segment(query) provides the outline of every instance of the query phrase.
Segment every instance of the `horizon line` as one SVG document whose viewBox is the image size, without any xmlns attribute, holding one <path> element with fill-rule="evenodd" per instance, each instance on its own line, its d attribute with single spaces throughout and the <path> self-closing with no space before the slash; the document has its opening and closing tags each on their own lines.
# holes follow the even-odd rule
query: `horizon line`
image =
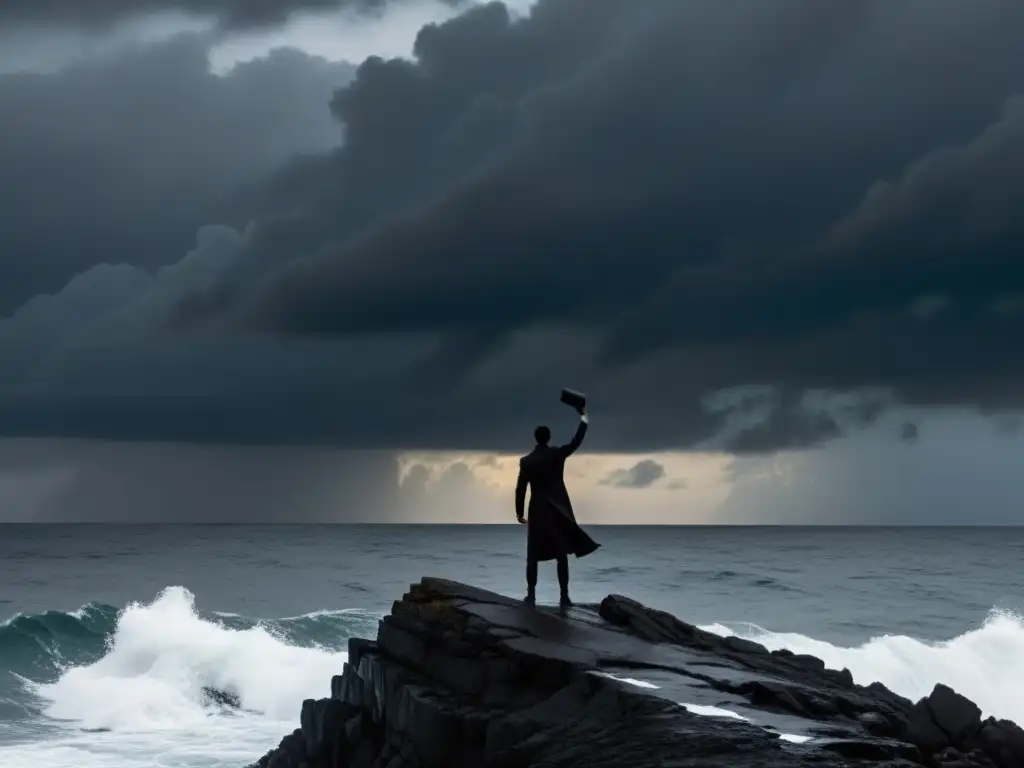
<svg viewBox="0 0 1024 768">
<path fill-rule="evenodd" d="M 63 526 L 162 527 L 324 527 L 328 526 L 377 527 L 521 527 L 520 523 L 492 522 L 430 522 L 426 521 L 380 522 L 360 521 L 258 522 L 118 521 L 0 521 L 0 526 Z M 832 529 L 1007 529 L 1024 528 L 1023 523 L 964 524 L 956 523 L 918 523 L 896 524 L 864 523 L 584 523 L 587 528 L 684 528 L 719 529 L 727 528 Z"/>
</svg>

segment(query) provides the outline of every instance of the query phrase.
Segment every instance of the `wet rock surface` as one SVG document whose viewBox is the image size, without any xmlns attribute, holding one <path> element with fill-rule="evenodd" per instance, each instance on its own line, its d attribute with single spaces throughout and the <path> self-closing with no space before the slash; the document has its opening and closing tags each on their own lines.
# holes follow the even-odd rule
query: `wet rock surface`
<svg viewBox="0 0 1024 768">
<path fill-rule="evenodd" d="M 774 650 L 737 638 L 722 638 L 621 596 L 564 611 L 527 607 L 510 598 L 454 582 L 427 578 L 411 588 L 380 624 L 377 640 L 352 639 L 344 671 L 330 680 L 330 698 L 304 701 L 298 729 L 253 765 L 262 768 L 506 768 L 592 766 L 774 768 L 778 766 L 870 766 L 894 768 L 1024 768 L 1024 732 L 1009 720 L 983 719 L 977 705 L 940 684 L 929 697 L 914 703 L 877 684 L 857 686 L 848 671 L 828 670 L 817 658 Z"/>
</svg>

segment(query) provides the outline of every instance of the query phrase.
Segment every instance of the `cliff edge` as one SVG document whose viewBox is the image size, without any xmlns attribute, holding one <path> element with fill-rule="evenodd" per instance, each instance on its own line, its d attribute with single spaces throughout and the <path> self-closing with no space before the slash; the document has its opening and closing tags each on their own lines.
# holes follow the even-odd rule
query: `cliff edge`
<svg viewBox="0 0 1024 768">
<path fill-rule="evenodd" d="M 566 768 L 580 766 L 779 768 L 784 766 L 928 768 L 1024 768 L 1024 732 L 1009 720 L 982 719 L 978 707 L 942 684 L 916 704 L 879 685 L 857 686 L 848 671 L 827 670 L 820 659 L 767 649 L 746 640 L 719 637 L 621 596 L 609 596 L 599 605 L 576 606 L 563 613 L 547 608 L 529 608 L 510 598 L 451 581 L 427 578 L 412 587 L 381 622 L 376 641 L 352 639 L 343 673 L 331 679 L 330 698 L 303 702 L 300 727 L 250 768 Z"/>
</svg>

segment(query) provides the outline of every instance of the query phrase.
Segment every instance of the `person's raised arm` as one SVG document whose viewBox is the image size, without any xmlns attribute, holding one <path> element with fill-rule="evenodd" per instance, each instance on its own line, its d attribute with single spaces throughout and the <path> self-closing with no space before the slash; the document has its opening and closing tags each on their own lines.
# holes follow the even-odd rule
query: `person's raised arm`
<svg viewBox="0 0 1024 768">
<path fill-rule="evenodd" d="M 525 518 L 525 500 L 527 487 L 528 483 L 523 469 L 521 461 L 515 491 L 515 506 L 517 519 L 522 523 Z"/>
<path fill-rule="evenodd" d="M 581 446 L 588 427 L 588 417 L 585 408 L 580 411 L 580 422 L 576 432 L 570 443 L 559 447 L 557 450 L 566 458 L 573 453 Z"/>
</svg>

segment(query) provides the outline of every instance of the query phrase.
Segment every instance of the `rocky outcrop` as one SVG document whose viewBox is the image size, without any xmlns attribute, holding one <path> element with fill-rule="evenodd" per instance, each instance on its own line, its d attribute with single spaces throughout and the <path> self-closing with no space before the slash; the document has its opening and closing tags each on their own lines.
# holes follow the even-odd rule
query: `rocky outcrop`
<svg viewBox="0 0 1024 768">
<path fill-rule="evenodd" d="M 331 680 L 330 698 L 303 702 L 300 727 L 254 765 L 260 768 L 565 768 L 581 766 L 780 768 L 784 766 L 848 766 L 956 768 L 1024 768 L 1024 732 L 1010 721 L 984 720 L 975 704 L 942 685 L 916 704 L 879 685 L 857 686 L 848 671 L 828 670 L 819 659 L 782 651 L 769 652 L 757 643 L 714 635 L 624 597 L 610 596 L 598 606 L 577 606 L 565 612 L 525 606 L 509 598 L 450 581 L 425 579 L 394 604 L 390 615 L 381 621 L 376 641 L 352 639 L 344 672 Z"/>
</svg>

